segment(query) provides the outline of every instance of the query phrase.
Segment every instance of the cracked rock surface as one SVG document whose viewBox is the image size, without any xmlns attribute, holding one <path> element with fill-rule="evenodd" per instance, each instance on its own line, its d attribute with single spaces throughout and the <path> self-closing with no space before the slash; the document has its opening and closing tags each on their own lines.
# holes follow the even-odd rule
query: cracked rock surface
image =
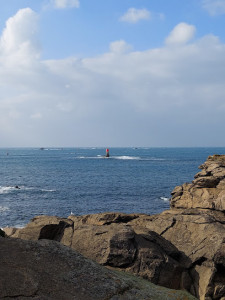
<svg viewBox="0 0 225 300">
<path fill-rule="evenodd" d="M 124 273 L 109 270 L 86 258 L 69 248 L 55 241 L 46 240 L 34 241 L 29 241 L 0 237 L 0 299 L 14 299 L 23 300 L 27 299 L 44 300 L 125 300 L 136 300 L 140 299 L 145 300 L 149 299 L 156 300 L 164 299 L 191 300 L 195 298 L 182 291 L 176 291 L 156 286 L 142 279 L 129 276 Z"/>
</svg>

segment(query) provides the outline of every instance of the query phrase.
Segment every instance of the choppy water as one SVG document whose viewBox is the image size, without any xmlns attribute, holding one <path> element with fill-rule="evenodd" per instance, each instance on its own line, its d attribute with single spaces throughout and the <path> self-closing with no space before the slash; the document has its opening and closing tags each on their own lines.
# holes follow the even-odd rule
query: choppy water
<svg viewBox="0 0 225 300">
<path fill-rule="evenodd" d="M 44 214 L 66 217 L 72 212 L 77 215 L 109 211 L 116 211 L 128 213 L 140 212 L 150 214 L 159 213 L 169 208 L 169 202 L 170 194 L 174 187 L 185 182 L 190 182 L 198 171 L 198 166 L 206 160 L 209 154 L 225 154 L 225 148 L 110 148 L 110 158 L 104 158 L 105 148 L 80 148 L 48 149 L 42 150 L 25 148 L 27 149 L 0 149 L 0 227 L 9 226 L 24 226 L 33 216 Z"/>
</svg>

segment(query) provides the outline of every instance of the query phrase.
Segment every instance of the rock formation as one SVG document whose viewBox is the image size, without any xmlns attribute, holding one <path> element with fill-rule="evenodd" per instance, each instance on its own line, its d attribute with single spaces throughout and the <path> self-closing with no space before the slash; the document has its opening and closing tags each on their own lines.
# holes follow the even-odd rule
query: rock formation
<svg viewBox="0 0 225 300">
<path fill-rule="evenodd" d="M 156 286 L 145 280 L 107 269 L 90 260 L 85 258 L 70 248 L 66 247 L 55 241 L 46 240 L 34 241 L 29 241 L 0 237 L 0 299 L 14 299 L 23 300 L 27 299 L 44 300 L 107 300 L 137 300 L 141 299 L 146 300 L 150 299 L 155 300 L 161 299 L 194 300 L 194 298 L 186 293 L 167 289 Z"/>
<path fill-rule="evenodd" d="M 196 174 L 194 180 L 189 184 L 183 184 L 182 186 L 176 187 L 172 193 L 171 208 L 194 208 L 207 209 L 221 211 L 225 212 L 225 155 L 215 155 L 213 156 L 209 156 L 207 161 L 199 167 L 202 171 Z"/>
<path fill-rule="evenodd" d="M 151 216 L 140 214 L 129 215 L 120 213 L 106 213 L 83 216 L 71 216 L 66 219 L 44 216 L 35 217 L 25 228 L 20 230 L 10 229 L 5 230 L 7 235 L 29 240 L 50 239 L 58 241 L 65 245 L 70 247 L 87 257 L 105 266 L 116 269 L 127 271 L 143 277 L 159 285 L 176 289 L 185 289 L 201 300 L 225 299 L 225 177 L 225 156 L 214 155 L 209 157 L 207 161 L 200 167 L 202 171 L 198 173 L 190 184 L 186 183 L 174 189 L 172 193 L 171 204 L 171 209 L 160 214 Z"/>
</svg>

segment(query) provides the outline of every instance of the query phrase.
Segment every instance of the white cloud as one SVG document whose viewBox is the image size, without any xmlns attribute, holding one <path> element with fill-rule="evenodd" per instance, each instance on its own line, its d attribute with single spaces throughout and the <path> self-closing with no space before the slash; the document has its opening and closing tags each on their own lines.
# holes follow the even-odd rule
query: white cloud
<svg viewBox="0 0 225 300">
<path fill-rule="evenodd" d="M 204 9 L 208 11 L 210 15 L 214 16 L 217 15 L 225 14 L 225 0 L 202 0 L 202 4 Z"/>
<path fill-rule="evenodd" d="M 200 39 L 190 42 L 195 30 L 190 24 L 178 24 L 166 40 L 167 42 L 163 47 L 136 52 L 130 50 L 129 45 L 123 40 L 116 41 L 110 44 L 109 52 L 93 57 L 80 59 L 73 57 L 57 60 L 44 61 L 38 56 L 39 50 L 36 33 L 37 20 L 34 13 L 30 10 L 25 9 L 20 11 L 7 22 L 6 28 L 1 37 L 0 66 L 0 138 L 2 146 L 73 146 L 80 145 L 89 146 L 94 145 L 98 146 L 107 144 L 112 146 L 141 145 L 166 146 L 205 145 L 223 145 L 222 136 L 225 125 L 224 117 L 225 109 L 224 103 L 225 87 L 225 46 L 219 39 L 212 35 L 205 36 Z M 22 59 L 17 62 L 18 50 Z M 29 47 L 20 47 L 28 42 Z"/>
<path fill-rule="evenodd" d="M 132 46 L 128 44 L 123 40 L 119 40 L 119 41 L 112 42 L 110 45 L 110 51 L 114 53 L 124 53 L 129 51 L 130 49 L 131 51 Z"/>
<path fill-rule="evenodd" d="M 79 0 L 51 0 L 51 2 L 54 8 L 61 9 L 69 8 L 73 8 L 73 7 L 77 8 L 81 5 L 80 4 Z"/>
<path fill-rule="evenodd" d="M 151 13 L 147 9 L 143 9 L 129 8 L 127 12 L 122 16 L 121 15 L 120 21 L 131 23 L 136 23 L 140 21 L 141 20 L 149 20 L 151 17 Z"/>
<path fill-rule="evenodd" d="M 186 23 L 179 23 L 171 32 L 169 36 L 167 37 L 166 42 L 167 44 L 172 45 L 184 44 L 191 40 L 194 36 L 196 30 L 194 26 Z"/>
<path fill-rule="evenodd" d="M 40 53 L 40 50 L 37 37 L 38 27 L 38 17 L 36 13 L 29 8 L 25 8 L 18 11 L 16 15 L 8 19 L 6 26 L 1 37 L 0 42 L 0 53 L 3 55 L 16 57 L 18 62 L 24 61 L 31 56 L 38 58 Z"/>
</svg>

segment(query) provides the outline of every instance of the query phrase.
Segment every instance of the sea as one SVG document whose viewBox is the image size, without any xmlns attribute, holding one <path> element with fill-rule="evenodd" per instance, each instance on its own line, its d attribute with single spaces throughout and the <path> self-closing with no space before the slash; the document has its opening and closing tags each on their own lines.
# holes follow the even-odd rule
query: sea
<svg viewBox="0 0 225 300">
<path fill-rule="evenodd" d="M 172 190 L 177 186 L 193 180 L 195 174 L 199 171 L 198 166 L 205 162 L 209 155 L 218 154 L 225 154 L 225 148 L 140 148 L 136 147 L 124 148 L 110 148 L 110 158 L 105 158 L 105 148 L 75 148 L 0 148 L 0 227 L 12 226 L 22 228 L 36 215 L 51 215 L 63 217 L 67 217 L 71 214 L 81 215 L 105 212 L 141 213 L 152 215 L 160 213 L 170 208 L 170 199 Z"/>
</svg>

